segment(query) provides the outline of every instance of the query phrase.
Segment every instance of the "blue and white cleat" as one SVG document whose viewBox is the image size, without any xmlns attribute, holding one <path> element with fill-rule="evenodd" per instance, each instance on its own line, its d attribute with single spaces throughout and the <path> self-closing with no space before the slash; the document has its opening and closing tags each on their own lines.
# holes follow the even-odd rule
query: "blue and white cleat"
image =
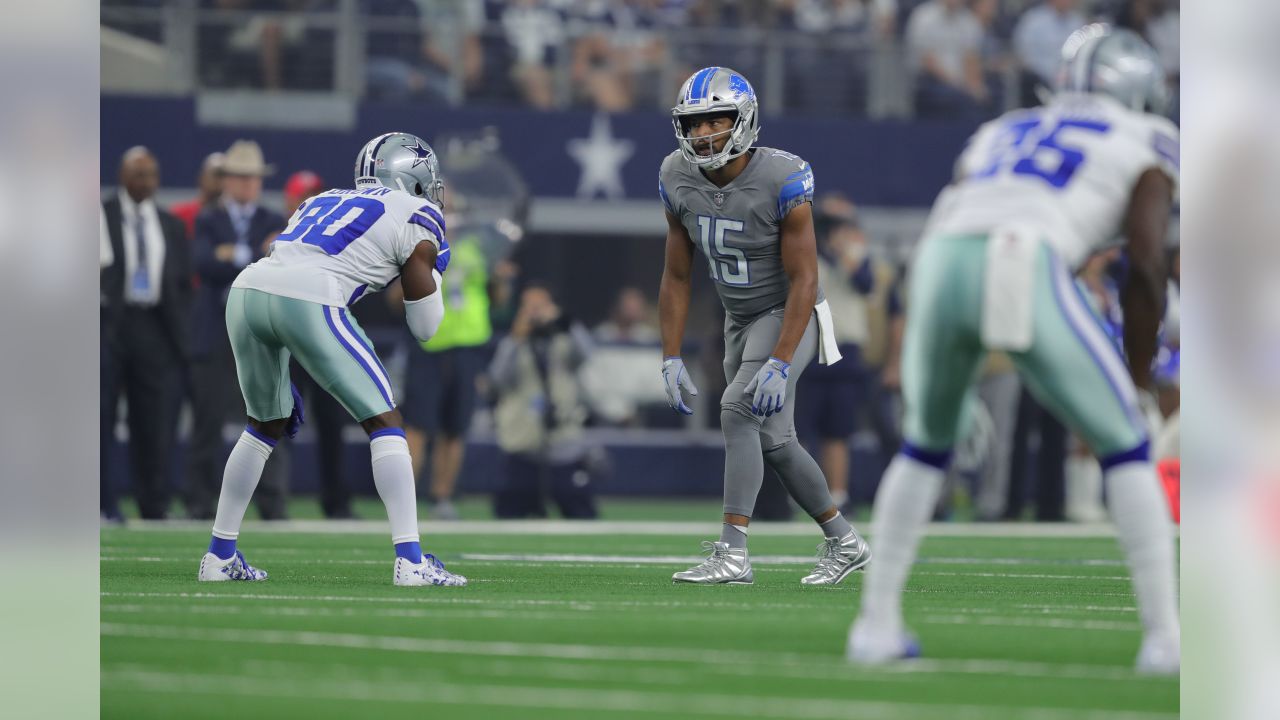
<svg viewBox="0 0 1280 720">
<path fill-rule="evenodd" d="M 206 582 L 231 581 L 262 581 L 267 579 L 268 575 L 265 571 L 255 568 L 248 564 L 243 555 L 238 550 L 233 556 L 227 559 L 218 558 L 214 553 L 206 553 L 201 561 L 198 573 L 198 581 Z"/>
<path fill-rule="evenodd" d="M 393 573 L 393 581 L 395 586 L 426 586 L 431 585 L 438 586 L 461 587 L 467 585 L 467 578 L 447 571 L 441 561 L 431 554 L 424 554 L 422 563 L 414 564 L 403 558 L 397 557 L 395 561 Z"/>
<path fill-rule="evenodd" d="M 881 665 L 920 657 L 921 651 L 918 640 L 912 635 L 898 627 L 897 629 L 875 626 L 860 618 L 851 626 L 846 654 L 847 661 L 854 663 L 872 665 Z"/>
</svg>

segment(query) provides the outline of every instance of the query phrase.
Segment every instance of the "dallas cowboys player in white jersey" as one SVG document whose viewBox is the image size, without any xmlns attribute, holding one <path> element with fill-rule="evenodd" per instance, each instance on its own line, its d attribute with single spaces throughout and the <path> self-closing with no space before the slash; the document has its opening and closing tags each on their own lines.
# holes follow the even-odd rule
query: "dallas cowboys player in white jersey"
<svg viewBox="0 0 1280 720">
<path fill-rule="evenodd" d="M 703 543 L 710 555 L 702 564 L 673 575 L 673 581 L 703 584 L 749 584 L 755 580 L 747 550 L 748 527 L 767 461 L 800 506 L 818 523 L 824 537 L 815 569 L 800 582 L 811 585 L 835 585 L 871 560 L 871 550 L 834 505 L 820 467 L 796 440 L 793 418 L 795 383 L 815 354 L 824 365 L 840 359 L 831 330 L 830 312 L 817 279 L 817 259 L 811 207 L 815 180 L 807 161 L 774 148 L 751 148 L 758 133 L 758 108 L 754 90 L 743 76 L 728 68 L 712 67 L 698 71 L 685 82 L 672 115 L 679 148 L 662 162 L 658 185 L 668 224 L 665 266 L 660 289 L 660 313 L 664 360 L 662 372 L 672 409 L 692 415 L 681 392 L 698 393 L 679 354 L 689 305 L 691 267 L 695 246 L 703 253 L 726 313 L 724 371 L 728 386 L 720 401 L 721 424 L 725 439 L 724 513 L 720 541 Z"/>
<path fill-rule="evenodd" d="M 244 269 L 233 283 L 227 304 L 227 324 L 248 416 L 247 425 L 227 460 L 210 546 L 199 566 L 199 581 L 265 581 L 267 573 L 248 564 L 236 545 L 242 520 L 265 463 L 281 435 L 293 435 L 302 421 L 301 399 L 289 382 L 289 358 L 294 356 L 317 383 L 341 402 L 369 435 L 375 486 L 387 509 L 395 552 L 392 577 L 395 586 L 465 586 L 467 578 L 448 572 L 436 557 L 422 552 L 419 542 L 416 497 L 410 456 L 388 376 L 364 333 L 346 308 L 367 293 L 379 291 L 399 277 L 404 290 L 406 318 L 411 331 L 421 342 L 432 338 L 444 315 L 439 283 L 450 257 L 441 207 L 443 184 L 434 152 L 418 136 L 402 133 L 387 133 L 368 142 L 356 158 L 354 189 L 332 189 L 306 200 L 274 242 L 271 255 Z"/>
<path fill-rule="evenodd" d="M 1064 65 L 1055 96 L 1042 107 L 1012 112 L 980 128 L 958 161 L 956 181 L 938 197 L 911 271 L 902 378 L 905 406 L 904 446 L 887 471 L 875 501 L 872 528 L 881 552 L 864 585 L 861 611 L 850 632 L 849 657 L 857 662 L 880 663 L 915 654 L 919 650 L 903 625 L 901 595 L 921 534 L 939 495 L 968 389 L 987 350 L 1006 350 L 1034 394 L 1087 442 L 1103 467 L 1110 507 L 1131 574 L 1145 636 L 1136 663 L 1143 672 L 1177 673 L 1181 660 L 1172 523 L 1152 463 L 1139 394 L 1149 388 L 1166 285 L 1163 246 L 1178 176 L 1178 131 L 1159 113 L 1167 93 L 1158 55 L 1133 32 L 1093 24 L 1076 32 L 1063 48 Z M 1121 300 L 1125 315 L 1123 358 L 1073 283 L 1070 270 L 1122 235 L 1130 267 Z"/>
</svg>

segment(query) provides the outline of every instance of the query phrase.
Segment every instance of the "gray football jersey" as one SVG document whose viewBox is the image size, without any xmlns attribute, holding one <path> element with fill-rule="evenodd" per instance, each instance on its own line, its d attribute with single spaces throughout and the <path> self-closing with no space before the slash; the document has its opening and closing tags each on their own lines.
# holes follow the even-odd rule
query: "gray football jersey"
<svg viewBox="0 0 1280 720">
<path fill-rule="evenodd" d="M 717 187 L 677 151 L 665 158 L 660 168 L 659 193 L 667 210 L 681 220 L 694 244 L 707 260 L 710 274 L 725 310 L 734 322 L 747 322 L 786 303 L 790 283 L 781 262 L 780 225 L 789 210 L 813 199 L 814 181 L 810 165 L 797 156 L 773 148 L 759 147 L 741 174 L 723 188 Z M 819 287 L 818 302 L 825 297 Z"/>
</svg>

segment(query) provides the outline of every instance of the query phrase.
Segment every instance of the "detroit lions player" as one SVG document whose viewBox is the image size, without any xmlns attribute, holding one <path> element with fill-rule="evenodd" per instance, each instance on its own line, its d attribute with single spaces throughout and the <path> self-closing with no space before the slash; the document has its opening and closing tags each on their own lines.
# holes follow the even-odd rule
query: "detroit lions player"
<svg viewBox="0 0 1280 720">
<path fill-rule="evenodd" d="M 703 563 L 673 576 L 674 582 L 750 584 L 754 579 L 747 549 L 747 530 L 767 461 L 802 508 L 819 523 L 824 535 L 816 568 L 801 583 L 833 586 L 871 559 L 869 547 L 833 504 L 821 468 L 796 440 L 793 418 L 795 383 L 816 353 L 825 365 L 840 359 L 830 329 L 830 312 L 818 284 L 812 211 L 813 175 L 807 162 L 782 150 L 752 147 L 759 131 L 756 94 L 745 78 L 729 68 L 712 67 L 699 70 L 684 83 L 672 115 L 679 148 L 662 162 L 658 186 L 668 222 L 665 265 L 660 292 L 660 317 L 664 357 L 662 373 L 672 409 L 692 415 L 681 392 L 698 393 L 679 354 L 689 305 L 691 267 L 695 247 L 702 251 L 726 313 L 724 371 L 728 387 L 719 401 L 726 456 L 723 527 L 719 541 L 703 543 L 710 555 Z"/>
<path fill-rule="evenodd" d="M 1145 636 L 1136 661 L 1141 672 L 1177 673 L 1181 661 L 1172 524 L 1152 463 L 1139 392 L 1149 388 L 1166 286 L 1163 246 L 1178 174 L 1178 131 L 1158 113 L 1166 102 L 1166 87 L 1158 55 L 1133 32 L 1093 24 L 1076 32 L 1063 48 L 1064 63 L 1056 95 L 1042 107 L 1012 112 L 980 128 L 958 160 L 956 181 L 938 197 L 912 268 L 902 372 L 905 407 L 904 445 L 885 475 L 873 509 L 873 534 L 882 549 L 864 584 L 861 612 L 850 633 L 849 655 L 854 661 L 878 663 L 913 654 L 916 650 L 902 623 L 901 595 L 924 526 L 940 492 L 967 390 L 987 350 L 1006 350 L 1030 388 L 1048 408 L 1085 439 L 1103 467 L 1112 516 L 1130 569 Z M 1125 237 L 1130 271 L 1120 297 L 1125 319 L 1123 359 L 1073 282 L 1071 270 L 1119 236 Z"/>
<path fill-rule="evenodd" d="M 443 186 L 434 152 L 418 136 L 402 133 L 388 133 L 370 140 L 356 158 L 354 189 L 332 189 L 306 200 L 274 242 L 271 255 L 244 269 L 233 283 L 227 305 L 227 325 L 249 420 L 227 462 L 210 545 L 199 566 L 199 581 L 265 580 L 268 574 L 249 565 L 235 546 L 242 520 L 265 463 L 280 436 L 294 433 L 302 419 L 301 401 L 289 383 L 289 358 L 294 356 L 318 384 L 340 401 L 369 434 L 375 486 L 387 509 L 395 551 L 393 584 L 465 586 L 467 578 L 448 572 L 434 556 L 423 554 L 419 544 L 416 498 L 410 456 L 388 377 L 365 334 L 345 309 L 368 292 L 378 292 L 399 276 L 404 290 L 407 323 L 418 340 L 427 341 L 438 328 L 444 313 L 439 284 L 450 254 L 440 205 Z"/>
</svg>

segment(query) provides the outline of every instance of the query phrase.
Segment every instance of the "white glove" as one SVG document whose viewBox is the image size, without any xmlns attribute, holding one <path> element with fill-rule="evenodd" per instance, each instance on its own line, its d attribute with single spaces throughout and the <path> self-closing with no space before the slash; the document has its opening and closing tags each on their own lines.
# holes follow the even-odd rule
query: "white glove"
<svg viewBox="0 0 1280 720">
<path fill-rule="evenodd" d="M 686 405 L 681 393 L 682 389 L 687 390 L 691 396 L 697 397 L 698 392 L 681 358 L 677 357 L 668 357 L 663 360 L 662 373 L 670 408 L 684 415 L 693 415 L 693 410 Z"/>
<path fill-rule="evenodd" d="M 762 366 L 745 390 L 745 394 L 753 394 L 752 409 L 755 414 L 767 417 L 781 411 L 784 405 L 790 364 L 770 356 L 768 361 Z"/>
</svg>

